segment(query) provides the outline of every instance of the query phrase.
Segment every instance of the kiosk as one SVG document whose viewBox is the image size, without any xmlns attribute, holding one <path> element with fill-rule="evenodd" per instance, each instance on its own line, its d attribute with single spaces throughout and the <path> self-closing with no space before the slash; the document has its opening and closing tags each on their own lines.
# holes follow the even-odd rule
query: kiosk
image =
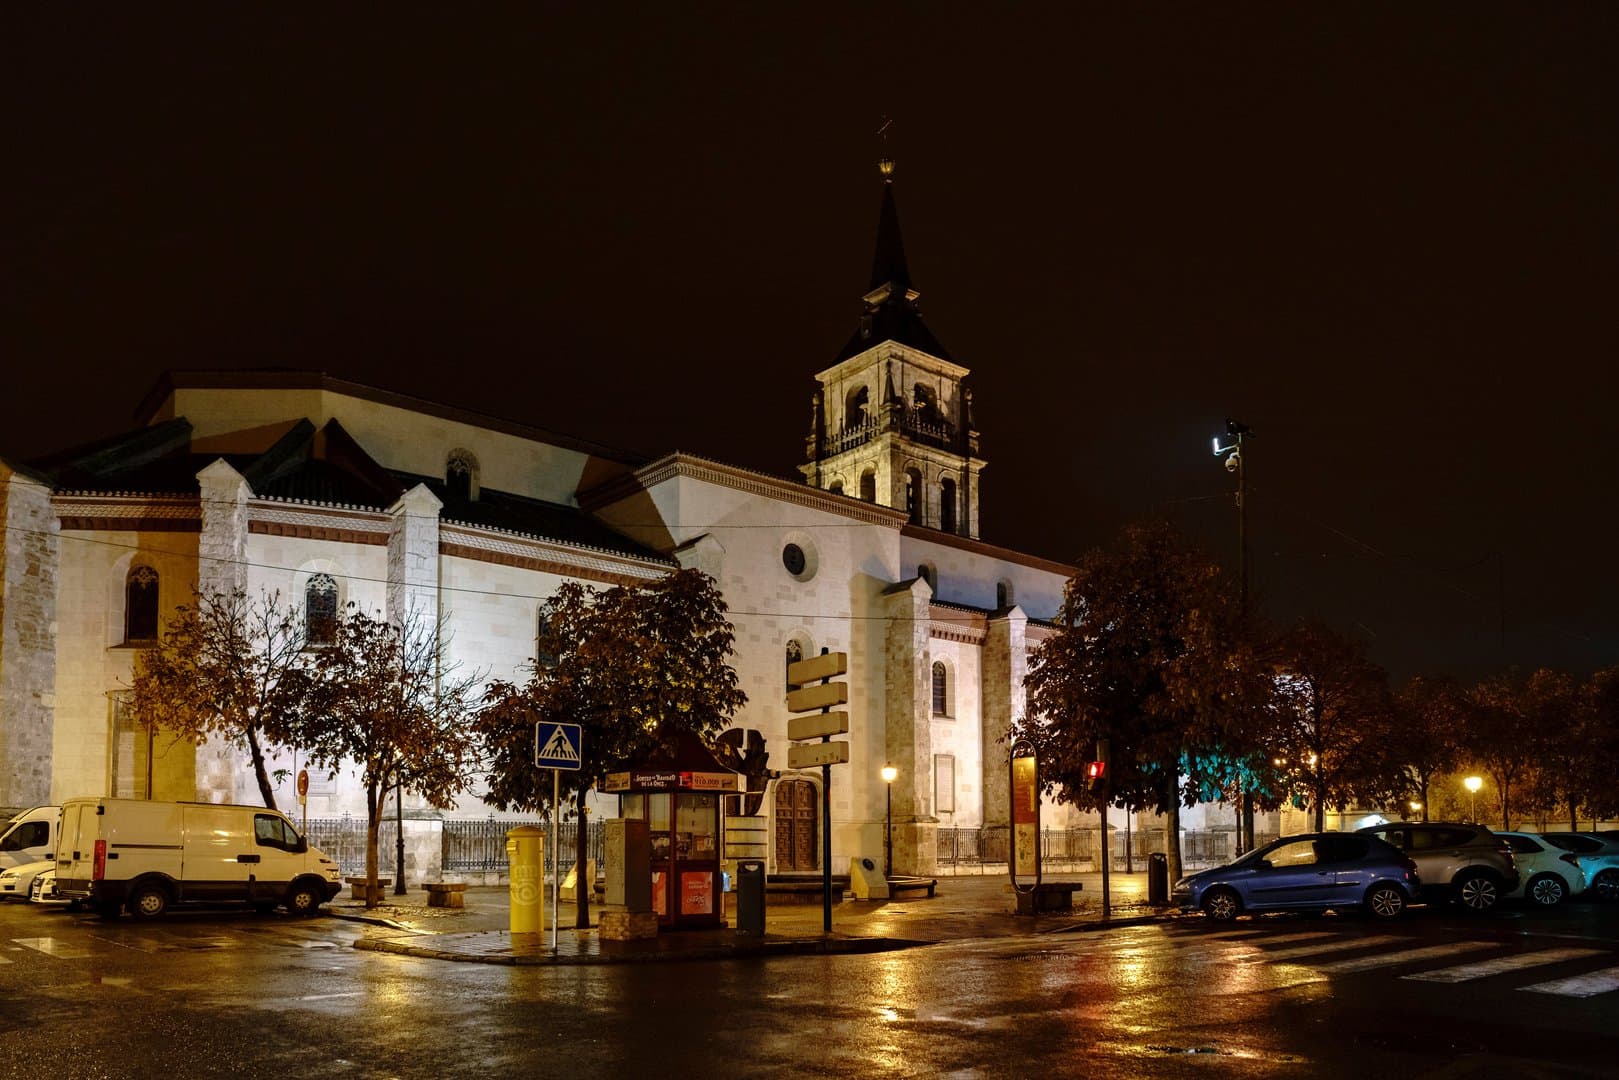
<svg viewBox="0 0 1619 1080">
<path fill-rule="evenodd" d="M 647 821 L 651 851 L 652 907 L 663 929 L 724 927 L 725 904 L 721 863 L 723 796 L 743 791 L 743 776 L 720 763 L 696 735 L 682 734 L 664 751 L 623 772 L 609 774 L 599 790 L 620 795 L 620 817 Z"/>
</svg>

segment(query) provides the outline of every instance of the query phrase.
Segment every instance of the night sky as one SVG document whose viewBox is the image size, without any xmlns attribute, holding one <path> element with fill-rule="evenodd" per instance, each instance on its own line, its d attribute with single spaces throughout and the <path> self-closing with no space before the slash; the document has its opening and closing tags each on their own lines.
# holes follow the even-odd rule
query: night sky
<svg viewBox="0 0 1619 1080">
<path fill-rule="evenodd" d="M 802 458 L 814 381 L 853 330 L 874 244 L 884 115 L 911 269 L 930 327 L 972 375 L 984 453 L 983 538 L 1050 557 L 1070 558 L 1143 515 L 1167 515 L 1222 560 L 1236 560 L 1232 483 L 1208 445 L 1229 415 L 1249 423 L 1254 593 L 1276 621 L 1314 614 L 1363 640 L 1396 675 L 1550 664 L 1581 670 L 1619 662 L 1616 381 L 1619 5 L 886 5 L 550 5 L 411 13 L 396 5 L 7 5 L 0 17 L 0 115 L 4 122 L 0 455 L 22 459 L 125 428 L 141 396 L 165 368 L 304 367 L 652 454 L 678 448 L 789 477 Z"/>
</svg>

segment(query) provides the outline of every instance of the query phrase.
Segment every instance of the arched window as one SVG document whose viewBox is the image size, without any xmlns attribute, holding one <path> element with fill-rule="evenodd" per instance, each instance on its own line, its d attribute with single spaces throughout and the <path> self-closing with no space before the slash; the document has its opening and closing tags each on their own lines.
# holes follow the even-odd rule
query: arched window
<svg viewBox="0 0 1619 1080">
<path fill-rule="evenodd" d="M 844 423 L 844 428 L 853 428 L 861 426 L 866 422 L 869 399 L 868 388 L 861 386 L 850 392 L 846 400 Z"/>
<path fill-rule="evenodd" d="M 538 668 L 546 669 L 556 667 L 559 661 L 553 636 L 552 626 L 542 607 L 538 615 L 536 629 L 535 662 Z"/>
<path fill-rule="evenodd" d="M 941 481 L 940 488 L 940 530 L 952 533 L 956 531 L 956 484 L 952 479 L 946 478 Z"/>
<path fill-rule="evenodd" d="M 876 484 L 875 471 L 869 468 L 860 475 L 860 499 L 864 501 L 876 502 Z"/>
<path fill-rule="evenodd" d="M 150 642 L 158 639 L 158 622 L 159 574 L 151 566 L 139 565 L 131 567 L 126 578 L 125 613 L 125 642 Z"/>
<path fill-rule="evenodd" d="M 830 493 L 840 495 L 844 494 L 844 487 L 841 479 L 832 481 L 828 489 Z"/>
<path fill-rule="evenodd" d="M 927 582 L 936 597 L 938 588 L 936 571 L 932 565 L 924 563 L 918 565 L 916 573 L 918 577 Z"/>
<path fill-rule="evenodd" d="M 335 643 L 337 628 L 338 589 L 334 577 L 325 573 L 312 575 L 305 588 L 306 643 L 312 646 L 325 646 Z"/>
<path fill-rule="evenodd" d="M 1004 579 L 996 583 L 996 609 L 1005 609 L 1010 607 L 1015 603 L 1012 583 Z"/>
<path fill-rule="evenodd" d="M 785 659 L 784 666 L 784 681 L 786 678 L 785 669 L 798 662 L 804 658 L 804 648 L 802 642 L 795 638 L 791 638 L 786 641 L 784 652 Z"/>
<path fill-rule="evenodd" d="M 457 449 L 450 453 L 446 462 L 446 490 L 449 498 L 464 501 L 476 500 L 478 493 L 478 464 L 475 456 L 469 450 Z"/>
<path fill-rule="evenodd" d="M 938 716 L 946 716 L 950 714 L 948 698 L 948 679 L 946 665 L 941 661 L 935 661 L 931 668 L 932 714 Z"/>
<path fill-rule="evenodd" d="M 922 524 L 924 519 L 924 500 L 921 474 L 916 468 L 908 469 L 905 475 L 905 505 L 911 524 Z"/>
<path fill-rule="evenodd" d="M 913 409 L 918 419 L 923 420 L 931 419 L 933 412 L 933 398 L 930 390 L 924 384 L 918 383 L 913 387 Z"/>
</svg>

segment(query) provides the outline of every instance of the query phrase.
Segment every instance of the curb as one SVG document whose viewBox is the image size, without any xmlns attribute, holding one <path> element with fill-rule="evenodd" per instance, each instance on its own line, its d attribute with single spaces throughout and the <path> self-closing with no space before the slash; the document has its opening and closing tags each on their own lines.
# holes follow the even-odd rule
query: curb
<svg viewBox="0 0 1619 1080">
<path fill-rule="evenodd" d="M 360 939 L 353 943 L 354 949 L 441 960 L 509 966 L 570 966 L 663 963 L 794 955 L 851 955 L 875 953 L 938 944 L 932 941 L 891 938 L 833 938 L 796 939 L 711 945 L 677 951 L 576 954 L 476 954 L 387 939 Z"/>
</svg>

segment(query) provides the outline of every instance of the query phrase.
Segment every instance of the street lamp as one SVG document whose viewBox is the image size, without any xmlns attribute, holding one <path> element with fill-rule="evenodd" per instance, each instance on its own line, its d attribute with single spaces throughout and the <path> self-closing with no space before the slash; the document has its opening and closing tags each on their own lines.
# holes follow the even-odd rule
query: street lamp
<svg viewBox="0 0 1619 1080">
<path fill-rule="evenodd" d="M 885 841 L 885 877 L 892 875 L 892 784 L 897 776 L 897 769 L 891 764 L 885 764 L 880 773 L 885 783 L 887 798 Z"/>
<path fill-rule="evenodd" d="M 1476 810 L 1476 796 L 1482 785 L 1482 778 L 1476 775 L 1466 777 L 1463 782 L 1465 787 L 1470 792 L 1470 815 L 1472 822 L 1476 824 L 1478 820 Z"/>
<path fill-rule="evenodd" d="M 1248 426 L 1227 417 L 1225 441 L 1216 435 L 1212 440 L 1212 451 L 1214 456 L 1223 460 L 1227 471 L 1234 473 L 1237 481 L 1236 504 L 1238 515 L 1239 558 L 1238 563 L 1239 591 L 1239 611 L 1245 621 L 1248 613 L 1248 549 L 1246 519 L 1245 439 L 1253 433 Z M 1254 828 L 1251 795 L 1244 783 L 1239 793 L 1238 829 L 1239 850 L 1252 850 Z"/>
<path fill-rule="evenodd" d="M 1415 815 L 1423 809 L 1423 803 L 1416 800 L 1411 800 L 1409 803 L 1410 810 L 1413 816 Z"/>
</svg>

